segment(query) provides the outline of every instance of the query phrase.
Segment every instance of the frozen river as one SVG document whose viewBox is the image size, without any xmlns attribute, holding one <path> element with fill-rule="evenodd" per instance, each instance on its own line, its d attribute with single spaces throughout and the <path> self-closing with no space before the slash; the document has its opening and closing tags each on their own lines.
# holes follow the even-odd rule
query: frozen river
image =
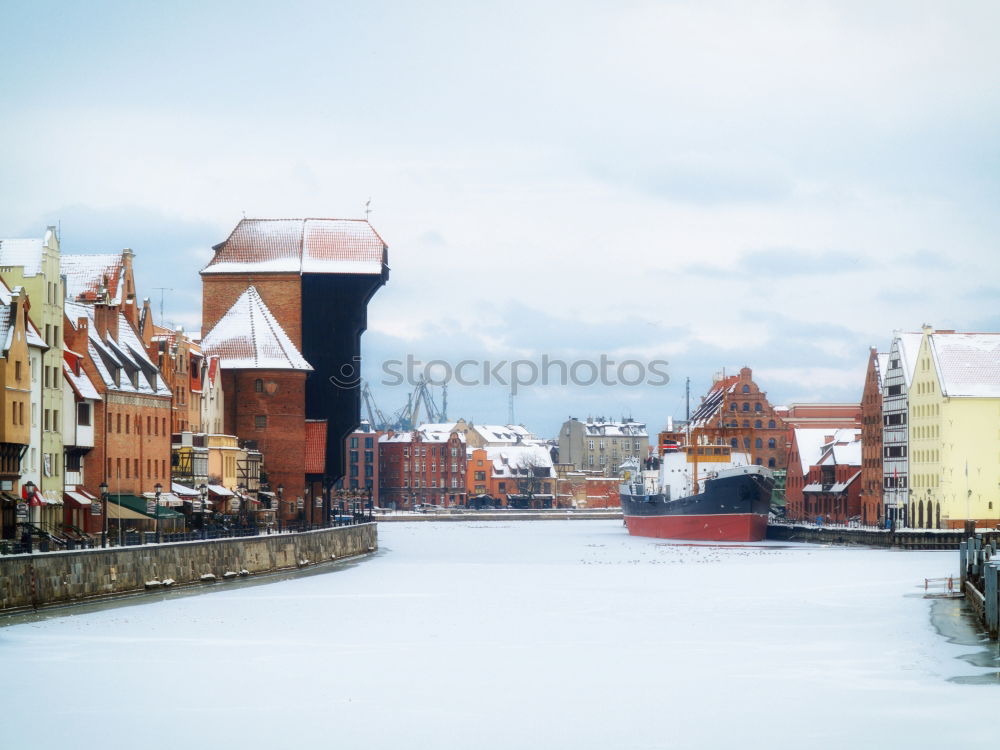
<svg viewBox="0 0 1000 750">
<path fill-rule="evenodd" d="M 397 523 L 380 525 L 380 552 L 358 564 L 256 584 L 217 584 L 213 592 L 133 600 L 127 605 L 62 610 L 55 616 L 0 627 L 0 654 L 7 694 L 0 748 L 464 748 L 628 748 L 940 747 L 992 736 L 978 726 L 1000 705 L 995 666 L 975 666 L 964 654 L 991 665 L 990 651 L 970 640 L 956 605 L 922 599 L 917 584 L 957 570 L 957 553 L 851 549 L 808 546 L 676 546 L 627 536 L 619 521 L 536 522 L 515 523 Z M 965 638 L 965 645 L 941 636 L 941 628 Z M 979 677 L 979 685 L 954 681 Z"/>
</svg>

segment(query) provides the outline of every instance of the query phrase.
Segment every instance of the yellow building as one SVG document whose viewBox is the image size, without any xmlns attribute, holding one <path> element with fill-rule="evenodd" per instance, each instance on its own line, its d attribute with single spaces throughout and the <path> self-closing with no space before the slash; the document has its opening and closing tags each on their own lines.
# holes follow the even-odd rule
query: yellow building
<svg viewBox="0 0 1000 750">
<path fill-rule="evenodd" d="M 975 519 L 978 526 L 994 527 L 1000 522 L 1000 333 L 957 333 L 953 331 L 936 331 L 925 325 L 909 394 L 909 517 L 911 525 L 926 528 L 961 528 L 965 519 Z"/>
</svg>

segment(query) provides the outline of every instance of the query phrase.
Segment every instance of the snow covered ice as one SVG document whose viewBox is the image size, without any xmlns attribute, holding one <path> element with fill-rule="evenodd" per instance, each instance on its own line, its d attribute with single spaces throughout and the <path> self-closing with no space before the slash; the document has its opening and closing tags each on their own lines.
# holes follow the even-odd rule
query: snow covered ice
<svg viewBox="0 0 1000 750">
<path fill-rule="evenodd" d="M 211 593 L 169 592 L 119 605 L 71 609 L 0 628 L 0 652 L 10 699 L 0 743 L 5 748 L 90 747 L 121 748 L 233 747 L 450 748 L 636 748 L 935 747 L 985 739 L 1000 696 L 996 684 L 958 685 L 950 678 L 997 674 L 959 658 L 984 645 L 955 645 L 937 632 L 919 583 L 957 570 L 957 553 L 892 551 L 795 545 L 676 545 L 628 536 L 618 521 L 396 523 L 380 525 L 380 552 L 374 557 L 280 580 L 215 583 Z"/>
</svg>

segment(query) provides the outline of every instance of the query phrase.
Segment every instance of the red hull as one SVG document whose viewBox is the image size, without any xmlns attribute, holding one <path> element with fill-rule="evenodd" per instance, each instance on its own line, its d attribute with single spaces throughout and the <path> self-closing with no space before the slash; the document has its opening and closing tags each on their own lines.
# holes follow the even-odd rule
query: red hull
<svg viewBox="0 0 1000 750">
<path fill-rule="evenodd" d="M 751 542 L 764 540 L 766 534 L 767 518 L 762 514 L 739 514 L 685 515 L 627 516 L 625 520 L 630 535 L 656 538 L 711 541 Z"/>
</svg>

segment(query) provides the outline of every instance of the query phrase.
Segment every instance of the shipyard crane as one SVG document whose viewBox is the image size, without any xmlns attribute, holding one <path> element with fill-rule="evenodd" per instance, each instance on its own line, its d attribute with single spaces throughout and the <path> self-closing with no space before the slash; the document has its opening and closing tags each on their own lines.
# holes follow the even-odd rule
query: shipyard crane
<svg viewBox="0 0 1000 750">
<path fill-rule="evenodd" d="M 446 386 L 443 386 L 443 408 L 438 408 L 431 391 L 431 383 L 422 376 L 418 382 L 413 392 L 409 395 L 407 405 L 394 414 L 392 421 L 392 428 L 402 431 L 414 429 L 420 422 L 421 408 L 425 412 L 426 420 L 432 422 L 442 422 L 447 420 L 446 410 L 447 398 Z"/>
<path fill-rule="evenodd" d="M 367 381 L 363 381 L 361 391 L 361 398 L 365 405 L 369 422 L 373 429 L 380 431 L 387 429 L 389 426 L 389 422 L 378 407 Z"/>
</svg>

